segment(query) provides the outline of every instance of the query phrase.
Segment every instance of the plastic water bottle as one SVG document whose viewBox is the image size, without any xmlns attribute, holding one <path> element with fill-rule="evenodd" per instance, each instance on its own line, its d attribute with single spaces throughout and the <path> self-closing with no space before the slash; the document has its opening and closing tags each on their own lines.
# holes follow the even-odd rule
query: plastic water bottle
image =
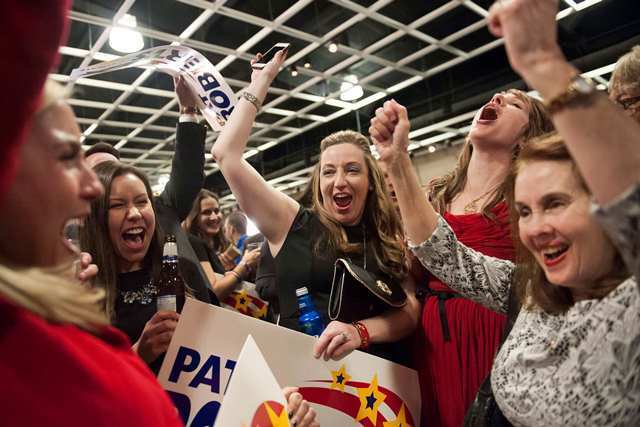
<svg viewBox="0 0 640 427">
<path fill-rule="evenodd" d="M 322 318 L 316 309 L 313 300 L 306 287 L 302 287 L 297 289 L 296 290 L 296 294 L 300 311 L 299 324 L 302 332 L 312 336 L 319 337 L 325 328 Z"/>
</svg>

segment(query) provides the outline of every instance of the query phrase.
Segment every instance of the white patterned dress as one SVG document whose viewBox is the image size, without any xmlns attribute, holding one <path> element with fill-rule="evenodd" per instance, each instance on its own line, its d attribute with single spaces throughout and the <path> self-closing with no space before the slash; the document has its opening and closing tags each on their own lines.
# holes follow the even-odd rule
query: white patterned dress
<svg viewBox="0 0 640 427">
<path fill-rule="evenodd" d="M 604 298 L 577 302 L 565 314 L 551 315 L 539 309 L 522 309 L 510 334 L 495 359 L 491 377 L 495 399 L 504 414 L 514 425 L 533 426 L 640 426 L 640 294 L 635 277 L 640 273 L 640 184 L 605 208 L 594 209 L 594 214 L 621 254 L 633 276 L 622 283 Z M 440 218 L 436 229 L 431 237 L 419 245 L 410 247 L 426 268 L 448 285 L 468 298 L 496 311 L 505 313 L 514 269 L 514 263 L 484 255 L 462 245 L 444 220 Z"/>
</svg>

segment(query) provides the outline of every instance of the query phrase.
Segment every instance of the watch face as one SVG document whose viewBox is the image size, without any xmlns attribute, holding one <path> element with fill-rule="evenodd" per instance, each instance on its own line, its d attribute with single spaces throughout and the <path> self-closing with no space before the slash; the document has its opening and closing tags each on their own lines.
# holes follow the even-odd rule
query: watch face
<svg viewBox="0 0 640 427">
<path fill-rule="evenodd" d="M 576 91 L 583 94 L 588 94 L 594 91 L 594 87 L 592 83 L 588 80 L 585 79 L 581 77 L 577 77 L 574 81 L 573 85 Z"/>
</svg>

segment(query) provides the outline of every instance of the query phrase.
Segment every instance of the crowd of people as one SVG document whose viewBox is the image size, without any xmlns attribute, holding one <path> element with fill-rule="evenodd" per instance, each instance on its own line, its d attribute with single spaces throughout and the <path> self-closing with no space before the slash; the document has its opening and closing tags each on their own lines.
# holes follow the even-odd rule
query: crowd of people
<svg viewBox="0 0 640 427">
<path fill-rule="evenodd" d="M 326 326 L 308 356 L 338 360 L 358 349 L 416 369 L 420 380 L 423 426 L 587 425 L 640 426 L 640 217 L 640 47 L 636 47 L 617 61 L 607 97 L 564 58 L 556 37 L 557 0 L 513 0 L 494 3 L 488 18 L 490 32 L 503 39 L 511 66 L 543 101 L 515 89 L 497 93 L 477 111 L 453 171 L 422 186 L 409 155 L 410 110 L 391 98 L 375 110 L 367 136 L 352 130 L 337 131 L 320 140 L 320 156 L 304 195 L 297 200 L 275 189 L 242 157 L 256 116 L 288 53 L 282 49 L 264 68 L 256 69 L 211 152 L 238 203 L 238 210 L 223 216 L 218 196 L 203 187 L 206 130 L 197 116 L 197 100 L 181 77 L 174 80 L 180 111 L 170 178 L 161 194 L 154 195 L 145 173 L 121 161 L 117 149 L 101 142 L 82 152 L 79 128 L 62 86 L 47 78 L 66 30 L 68 2 L 9 2 L 0 24 L 12 34 L 0 43 L 17 60 L 1 70 L 3 80 L 13 82 L 2 102 L 3 153 L 0 171 L 0 332 L 3 422 L 12 425 L 182 426 L 175 408 L 155 378 L 181 315 L 156 308 L 164 236 L 175 236 L 179 269 L 190 297 L 216 306 L 244 281 L 253 281 L 270 308 L 269 320 L 285 328 L 301 330 L 296 289 L 305 285 Z M 318 426 L 321 420 L 294 387 L 284 389 L 292 426 Z M 80 248 L 68 242 L 69 224 L 75 224 Z M 247 235 L 248 217 L 261 232 L 256 238 Z M 336 281 L 338 267 L 358 280 Z M 25 40 L 25 46 L 17 51 L 14 40 Z"/>
</svg>

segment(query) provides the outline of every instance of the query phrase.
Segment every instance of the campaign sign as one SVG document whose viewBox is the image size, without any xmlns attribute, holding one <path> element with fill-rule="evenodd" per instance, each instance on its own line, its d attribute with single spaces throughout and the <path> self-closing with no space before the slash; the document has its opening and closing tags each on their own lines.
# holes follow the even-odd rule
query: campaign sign
<svg viewBox="0 0 640 427">
<path fill-rule="evenodd" d="M 260 298 L 256 289 L 256 285 L 254 283 L 243 281 L 240 285 L 223 300 L 221 302 L 222 307 L 259 319 L 265 319 L 267 314 L 268 306 L 268 302 Z M 215 274 L 218 278 L 225 277 L 220 274 Z"/>
<path fill-rule="evenodd" d="M 197 96 L 199 100 L 199 108 L 213 130 L 220 131 L 231 113 L 237 101 L 235 94 L 222 76 L 204 55 L 186 46 L 179 46 L 168 45 L 148 49 L 119 58 L 114 60 L 72 70 L 71 76 L 72 82 L 82 77 L 86 77 L 131 67 L 149 68 L 175 76 L 182 75 L 185 81 Z"/>
<path fill-rule="evenodd" d="M 233 427 L 246 426 L 253 427 L 276 426 L 289 427 L 287 407 L 283 392 L 253 338 L 250 334 L 246 340 L 238 359 L 235 372 L 230 381 L 224 401 L 215 423 L 215 427 Z M 254 387 L 257 383 L 260 387 Z M 252 390 L 248 394 L 247 390 Z"/>
<path fill-rule="evenodd" d="M 405 367 L 359 351 L 354 352 L 340 361 L 326 361 L 313 358 L 312 351 L 316 338 L 188 298 L 159 374 L 158 379 L 173 399 L 186 425 L 192 427 L 214 426 L 229 380 L 238 368 L 236 362 L 246 338 L 251 335 L 255 340 L 278 383 L 282 386 L 296 386 L 317 411 L 320 425 L 333 426 L 350 426 L 357 425 L 369 427 L 419 426 L 420 396 L 417 372 Z M 247 397 L 263 386 L 256 378 L 256 383 L 244 391 Z"/>
</svg>

